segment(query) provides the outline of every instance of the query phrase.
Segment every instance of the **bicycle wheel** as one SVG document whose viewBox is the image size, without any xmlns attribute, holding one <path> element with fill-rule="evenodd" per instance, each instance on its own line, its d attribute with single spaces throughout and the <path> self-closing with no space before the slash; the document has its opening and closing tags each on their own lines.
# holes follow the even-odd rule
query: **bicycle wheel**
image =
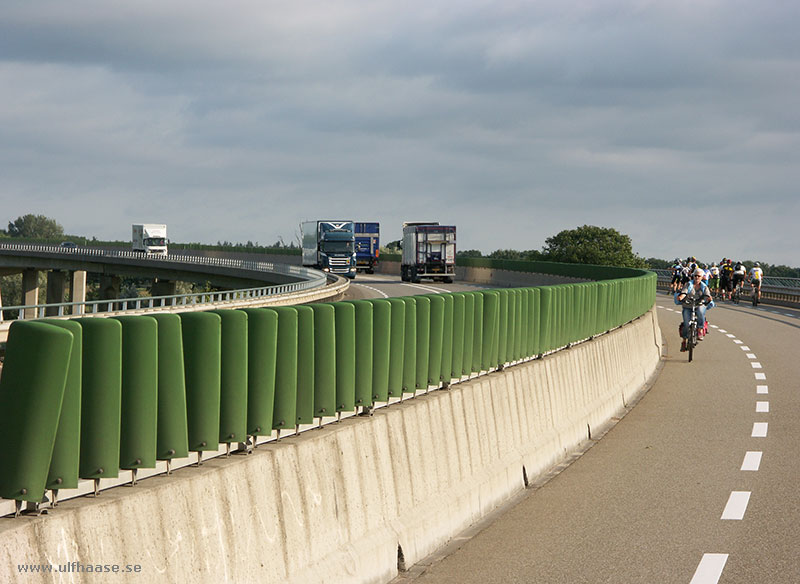
<svg viewBox="0 0 800 584">
<path fill-rule="evenodd" d="M 690 328 L 687 340 L 688 360 L 690 363 L 693 359 L 693 352 L 694 348 L 697 343 L 697 326 L 695 321 L 690 324 Z"/>
<path fill-rule="evenodd" d="M 752 292 L 752 303 L 753 307 L 756 307 L 758 303 L 757 293 L 756 292 Z"/>
</svg>

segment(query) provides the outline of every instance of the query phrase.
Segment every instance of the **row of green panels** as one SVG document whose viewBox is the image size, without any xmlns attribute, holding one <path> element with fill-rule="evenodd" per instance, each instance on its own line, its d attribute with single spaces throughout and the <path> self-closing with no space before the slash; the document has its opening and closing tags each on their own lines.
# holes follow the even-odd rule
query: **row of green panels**
<svg viewBox="0 0 800 584">
<path fill-rule="evenodd" d="M 120 469 L 154 468 L 157 461 L 186 457 L 191 452 L 217 450 L 220 443 L 244 442 L 248 435 L 270 435 L 273 429 L 288 428 L 397 397 L 561 347 L 631 320 L 651 307 L 655 290 L 644 278 L 591 283 L 342 302 L 301 306 L 29 322 L 15 321 L 10 329 L 0 395 L 0 498 L 39 501 L 45 489 L 77 488 L 78 479 L 116 478 Z"/>
</svg>

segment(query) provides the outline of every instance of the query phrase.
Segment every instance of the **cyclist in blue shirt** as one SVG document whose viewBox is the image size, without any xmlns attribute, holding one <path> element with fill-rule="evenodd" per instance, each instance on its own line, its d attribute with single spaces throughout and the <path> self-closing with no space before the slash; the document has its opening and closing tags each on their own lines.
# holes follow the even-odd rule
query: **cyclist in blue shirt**
<svg viewBox="0 0 800 584">
<path fill-rule="evenodd" d="M 705 324 L 705 313 L 712 299 L 708 286 L 704 282 L 705 272 L 701 269 L 697 267 L 692 274 L 692 280 L 686 283 L 681 290 L 677 293 L 675 298 L 677 302 L 683 304 L 683 326 L 681 332 L 682 340 L 681 351 L 687 351 L 687 339 L 689 331 L 689 323 L 691 319 L 693 310 L 692 301 L 702 299 L 705 301 L 696 307 L 697 321 L 698 339 L 702 340 L 704 336 Z"/>
</svg>

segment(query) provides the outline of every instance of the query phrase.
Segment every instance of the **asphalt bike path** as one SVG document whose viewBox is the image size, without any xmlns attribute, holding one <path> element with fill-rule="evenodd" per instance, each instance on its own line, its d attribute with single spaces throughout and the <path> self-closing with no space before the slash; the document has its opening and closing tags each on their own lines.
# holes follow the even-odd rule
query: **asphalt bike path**
<svg viewBox="0 0 800 584">
<path fill-rule="evenodd" d="M 788 308 L 722 303 L 708 312 L 711 333 L 698 345 L 692 364 L 681 351 L 677 329 L 682 315 L 670 296 L 660 292 L 657 299 L 659 321 L 666 344 L 662 370 L 651 387 L 634 408 L 598 441 L 589 441 L 568 457 L 572 464 L 560 466 L 496 514 L 455 539 L 448 547 L 399 575 L 396 581 L 420 584 L 469 583 L 726 583 L 800 583 L 800 379 L 800 311 Z"/>
</svg>

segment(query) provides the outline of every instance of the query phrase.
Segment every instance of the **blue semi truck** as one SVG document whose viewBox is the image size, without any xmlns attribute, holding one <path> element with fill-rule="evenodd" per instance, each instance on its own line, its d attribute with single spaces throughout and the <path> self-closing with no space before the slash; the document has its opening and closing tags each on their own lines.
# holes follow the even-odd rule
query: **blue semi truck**
<svg viewBox="0 0 800 584">
<path fill-rule="evenodd" d="M 362 270 L 370 274 L 374 273 L 378 263 L 380 227 L 378 222 L 355 222 L 355 238 L 356 266 L 358 270 Z"/>
<path fill-rule="evenodd" d="M 303 266 L 319 269 L 323 271 L 338 274 L 353 279 L 356 275 L 355 234 L 353 221 L 345 220 L 316 220 L 301 223 L 302 243 L 302 260 Z"/>
</svg>

